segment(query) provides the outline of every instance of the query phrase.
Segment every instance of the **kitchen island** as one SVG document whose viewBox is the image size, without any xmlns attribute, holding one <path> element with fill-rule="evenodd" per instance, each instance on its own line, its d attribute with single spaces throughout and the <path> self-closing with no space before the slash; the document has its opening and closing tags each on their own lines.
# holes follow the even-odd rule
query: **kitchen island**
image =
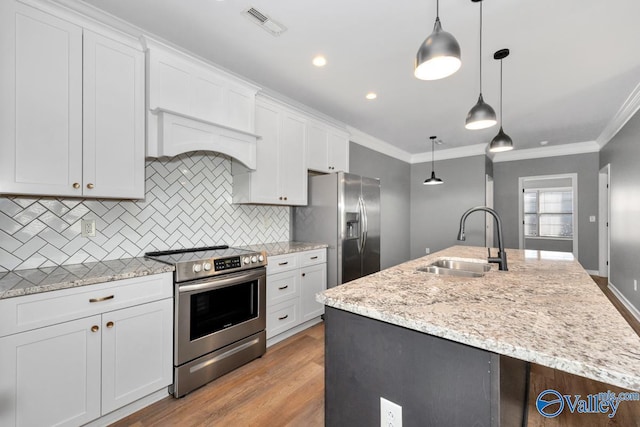
<svg viewBox="0 0 640 427">
<path fill-rule="evenodd" d="M 509 425 L 523 413 L 527 379 L 526 362 L 531 362 L 636 391 L 640 390 L 640 339 L 571 254 L 539 251 L 508 250 L 510 271 L 498 271 L 495 265 L 483 277 L 469 278 L 436 275 L 416 270 L 442 258 L 486 260 L 486 248 L 456 246 L 328 290 L 317 296 L 326 306 L 326 425 L 379 425 L 380 396 L 403 406 L 405 425 L 421 420 L 422 425 L 502 425 Z M 560 390 L 566 393 L 580 394 L 579 390 Z"/>
</svg>

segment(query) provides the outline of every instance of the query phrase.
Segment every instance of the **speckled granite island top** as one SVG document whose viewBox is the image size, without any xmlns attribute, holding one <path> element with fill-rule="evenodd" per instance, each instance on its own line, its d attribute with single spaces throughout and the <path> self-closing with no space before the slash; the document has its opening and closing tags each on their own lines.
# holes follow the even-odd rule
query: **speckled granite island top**
<svg viewBox="0 0 640 427">
<path fill-rule="evenodd" d="M 0 299 L 20 296 L 106 282 L 174 271 L 174 267 L 166 264 L 140 257 L 134 258 L 43 268 L 38 269 L 18 270 L 4 273 L 0 273 Z"/>
<path fill-rule="evenodd" d="M 535 363 L 640 392 L 640 339 L 577 261 L 569 254 L 554 252 L 507 250 L 510 271 L 498 271 L 496 265 L 482 278 L 466 278 L 436 275 L 415 270 L 441 258 L 469 258 L 486 261 L 486 248 L 455 246 L 422 258 L 405 263 L 325 291 L 317 296 L 317 300 L 325 305 L 500 354 Z"/>
<path fill-rule="evenodd" d="M 258 244 L 240 247 L 241 248 L 256 251 L 264 251 L 267 253 L 267 257 L 286 254 L 290 253 L 306 251 L 318 249 L 327 248 L 329 245 L 322 243 L 298 242 L 294 241 L 286 241 L 284 242 L 269 243 L 263 244 Z"/>
</svg>

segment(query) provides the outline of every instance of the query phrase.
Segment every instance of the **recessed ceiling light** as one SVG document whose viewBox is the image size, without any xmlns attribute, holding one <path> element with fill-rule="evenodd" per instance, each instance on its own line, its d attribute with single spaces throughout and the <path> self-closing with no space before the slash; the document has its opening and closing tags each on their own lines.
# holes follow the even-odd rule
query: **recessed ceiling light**
<svg viewBox="0 0 640 427">
<path fill-rule="evenodd" d="M 312 62 L 314 66 L 318 67 L 322 67 L 326 65 L 327 61 L 325 57 L 321 55 L 316 55 L 318 56 L 314 57 Z"/>
<path fill-rule="evenodd" d="M 540 145 L 541 145 L 543 146 L 548 144 L 550 142 L 546 140 L 543 141 L 540 141 Z"/>
<path fill-rule="evenodd" d="M 365 97 L 369 100 L 373 100 L 377 98 L 377 94 L 373 92 L 368 92 Z"/>
</svg>

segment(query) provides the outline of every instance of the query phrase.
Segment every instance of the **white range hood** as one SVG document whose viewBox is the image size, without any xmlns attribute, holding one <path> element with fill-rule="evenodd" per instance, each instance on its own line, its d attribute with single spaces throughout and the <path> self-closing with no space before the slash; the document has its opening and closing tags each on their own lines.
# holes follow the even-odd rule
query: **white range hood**
<svg viewBox="0 0 640 427">
<path fill-rule="evenodd" d="M 256 144 L 259 137 L 254 133 L 255 97 L 260 88 L 240 79 L 201 60 L 195 58 L 146 36 L 141 39 L 147 50 L 148 97 L 147 134 L 147 157 L 173 156 L 187 152 L 203 150 L 222 153 L 238 160 L 250 169 L 256 169 Z"/>
</svg>

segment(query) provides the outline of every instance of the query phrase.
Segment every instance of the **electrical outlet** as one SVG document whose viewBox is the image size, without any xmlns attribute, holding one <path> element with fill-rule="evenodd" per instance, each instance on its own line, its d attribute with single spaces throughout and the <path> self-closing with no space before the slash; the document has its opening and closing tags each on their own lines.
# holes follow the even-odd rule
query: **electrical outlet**
<svg viewBox="0 0 640 427">
<path fill-rule="evenodd" d="M 592 215 L 593 216 L 589 216 L 589 220 L 591 223 L 595 223 L 596 221 L 596 216 Z"/>
<path fill-rule="evenodd" d="M 639 290 L 637 288 L 637 279 L 634 279 L 634 291 L 635 291 Z"/>
<path fill-rule="evenodd" d="M 81 222 L 81 233 L 82 237 L 95 237 L 96 233 L 95 223 L 95 219 L 82 219 Z"/>
<path fill-rule="evenodd" d="M 380 397 L 380 403 L 381 427 L 402 427 L 402 407 L 393 402 L 389 401 L 382 397 Z"/>
<path fill-rule="evenodd" d="M 426 254 L 430 254 L 430 248 L 426 247 L 428 248 L 425 248 L 425 250 Z"/>
</svg>

